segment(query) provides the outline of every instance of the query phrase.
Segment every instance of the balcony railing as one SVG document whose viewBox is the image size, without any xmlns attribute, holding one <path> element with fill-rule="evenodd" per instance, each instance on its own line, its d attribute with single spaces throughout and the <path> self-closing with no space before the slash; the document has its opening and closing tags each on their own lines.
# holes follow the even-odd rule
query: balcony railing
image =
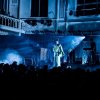
<svg viewBox="0 0 100 100">
<path fill-rule="evenodd" d="M 58 27 L 60 27 L 59 25 L 63 26 L 61 25 L 63 24 L 58 24 L 59 22 L 63 22 L 65 24 L 63 20 L 57 19 L 40 18 L 35 17 L 37 18 L 23 19 L 18 19 L 10 17 L 3 15 L 0 14 L 0 29 L 7 31 L 16 32 L 22 34 L 20 33 L 29 34 L 34 34 L 38 31 L 37 35 L 38 34 L 43 34 L 48 33 L 45 31 L 49 30 L 47 31 L 54 31 L 56 33 L 58 29 Z M 35 23 L 37 24 L 34 24 Z"/>
<path fill-rule="evenodd" d="M 4 28 L 2 29 L 6 30 L 8 30 L 6 29 L 13 31 L 24 33 L 25 33 L 23 29 L 22 28 L 23 21 L 19 19 L 14 18 L 3 15 L 0 14 L 0 29 Z M 8 27 L 9 27 L 9 28 L 8 29 Z"/>
</svg>

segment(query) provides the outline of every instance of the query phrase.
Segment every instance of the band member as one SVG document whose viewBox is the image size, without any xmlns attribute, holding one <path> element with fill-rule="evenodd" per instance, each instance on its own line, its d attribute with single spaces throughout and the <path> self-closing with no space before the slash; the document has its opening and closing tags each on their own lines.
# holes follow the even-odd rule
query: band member
<svg viewBox="0 0 100 100">
<path fill-rule="evenodd" d="M 90 40 L 91 52 L 91 63 L 94 65 L 96 61 L 96 54 L 95 56 L 96 52 L 96 44 L 93 39 L 92 37 Z"/>
<path fill-rule="evenodd" d="M 55 44 L 53 48 L 54 56 L 54 66 L 58 67 L 61 66 L 61 57 L 65 56 L 64 55 L 64 52 L 62 46 L 59 42 L 59 40 L 56 40 L 56 46 Z"/>
</svg>

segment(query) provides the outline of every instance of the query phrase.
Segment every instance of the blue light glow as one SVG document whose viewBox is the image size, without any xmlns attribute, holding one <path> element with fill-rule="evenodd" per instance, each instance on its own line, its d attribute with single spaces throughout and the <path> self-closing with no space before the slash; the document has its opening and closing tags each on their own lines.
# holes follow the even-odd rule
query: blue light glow
<svg viewBox="0 0 100 100">
<path fill-rule="evenodd" d="M 12 64 L 13 62 L 17 62 L 17 64 L 20 64 L 22 61 L 22 59 L 20 55 L 13 53 L 9 53 L 7 56 L 7 60 L 9 64 Z"/>
<path fill-rule="evenodd" d="M 13 62 L 17 62 L 17 65 L 21 64 L 23 62 L 23 58 L 19 55 L 17 51 L 11 50 L 6 50 L 4 53 L 4 57 L 3 58 L 0 62 L 1 63 L 8 64 L 12 64 Z"/>
</svg>

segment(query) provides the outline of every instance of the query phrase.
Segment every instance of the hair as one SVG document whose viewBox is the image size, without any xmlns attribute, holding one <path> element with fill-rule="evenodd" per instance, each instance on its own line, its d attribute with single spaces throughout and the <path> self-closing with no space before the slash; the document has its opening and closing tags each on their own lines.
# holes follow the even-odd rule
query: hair
<svg viewBox="0 0 100 100">
<path fill-rule="evenodd" d="M 59 39 L 56 39 L 56 41 L 59 41 Z"/>
</svg>

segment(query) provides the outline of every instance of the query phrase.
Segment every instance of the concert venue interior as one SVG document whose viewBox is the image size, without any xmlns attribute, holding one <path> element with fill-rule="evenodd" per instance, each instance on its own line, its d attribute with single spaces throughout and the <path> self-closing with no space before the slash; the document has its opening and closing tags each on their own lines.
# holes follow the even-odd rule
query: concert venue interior
<svg viewBox="0 0 100 100">
<path fill-rule="evenodd" d="M 51 81 L 56 82 L 63 80 L 63 82 L 68 80 L 67 84 L 69 85 L 68 81 L 74 82 L 74 81 L 70 80 L 70 79 L 75 77 L 78 81 L 83 79 L 82 76 L 86 77 L 85 72 L 88 73 L 88 77 L 92 76 L 89 73 L 100 70 L 100 0 L 0 0 L 0 65 L 0 76 L 1 80 L 5 78 L 5 79 L 9 80 L 12 79 L 20 80 L 24 79 L 29 80 L 33 79 L 35 81 L 44 79 L 42 80 L 48 79 L 52 83 Z M 53 66 L 54 57 L 53 46 L 54 46 L 57 39 L 59 39 L 60 44 L 61 44 L 64 51 L 64 55 L 61 59 L 61 66 L 59 67 Z M 75 82 L 76 83 L 78 88 L 81 88 L 84 84 L 88 86 L 90 81 L 86 81 L 88 84 L 83 83 L 79 83 L 81 84 L 80 86 L 78 82 Z M 28 75 L 24 76 L 21 74 L 27 72 L 26 70 L 30 71 L 30 75 L 28 72 Z M 46 77 L 47 73 L 42 69 L 47 70 L 48 70 L 49 78 Z M 9 75 L 5 72 L 8 71 L 10 70 L 10 72 L 15 71 Z M 21 77 L 14 75 L 19 71 Z M 74 75 L 70 76 L 72 72 L 73 74 Z M 95 77 L 97 74 L 93 73 L 94 74 Z M 98 74 L 99 79 L 100 75 L 100 74 Z M 33 73 L 31 71 L 29 70 L 33 70 Z M 18 68 L 14 67 L 18 66 Z M 94 80 L 90 80 L 91 82 Z M 35 71 L 37 74 L 34 73 Z M 25 71 L 20 71 L 23 70 Z M 70 77 L 67 76 L 69 75 Z"/>
</svg>

